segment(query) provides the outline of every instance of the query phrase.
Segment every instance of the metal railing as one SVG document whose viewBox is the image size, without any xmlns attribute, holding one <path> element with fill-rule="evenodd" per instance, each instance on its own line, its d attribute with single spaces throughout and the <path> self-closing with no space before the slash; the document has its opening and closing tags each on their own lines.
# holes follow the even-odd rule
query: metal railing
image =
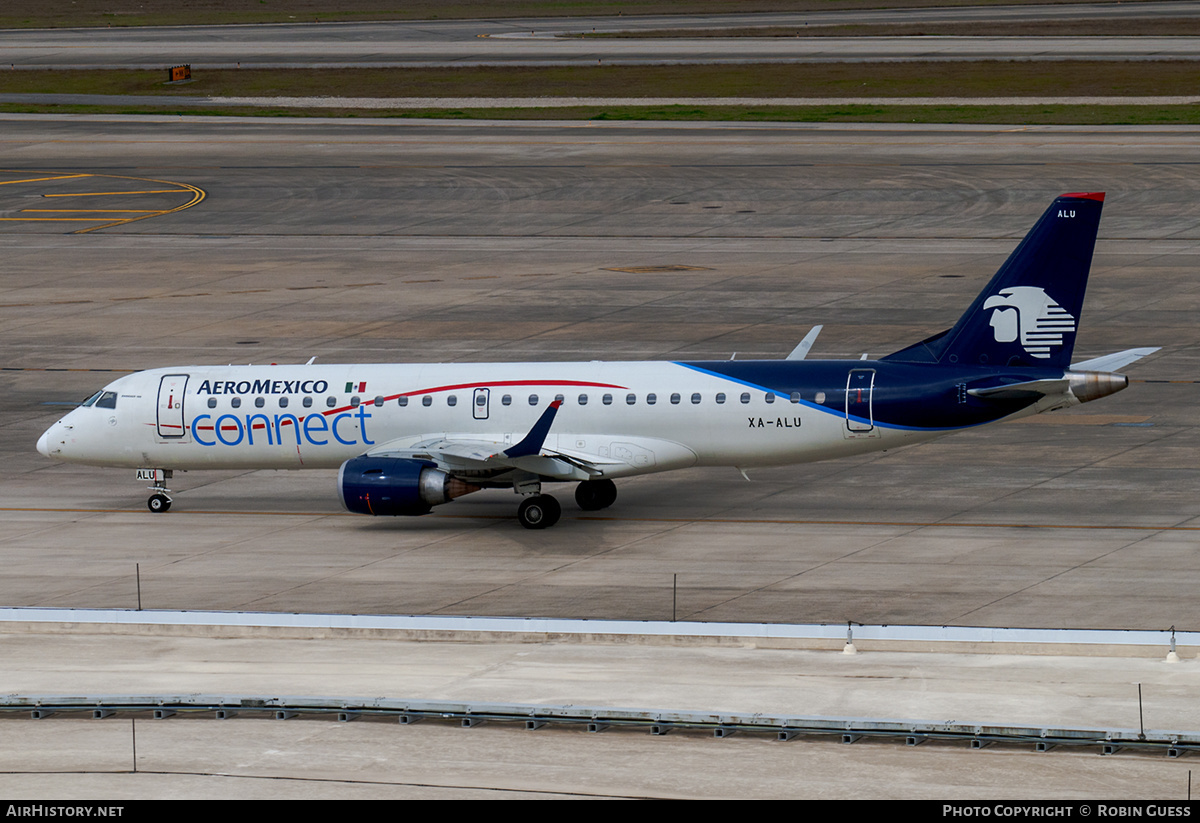
<svg viewBox="0 0 1200 823">
<path fill-rule="evenodd" d="M 607 729 L 643 730 L 658 736 L 677 730 L 704 731 L 719 739 L 739 732 L 771 736 L 782 742 L 799 737 L 835 737 L 848 744 L 864 738 L 887 739 L 913 746 L 928 741 L 960 742 L 975 750 L 994 744 L 1026 745 L 1040 752 L 1059 747 L 1096 747 L 1103 755 L 1123 751 L 1154 751 L 1173 758 L 1200 749 L 1200 732 L 1120 728 L 1080 728 L 858 718 L 751 714 L 566 705 L 562 706 L 479 702 L 280 696 L 214 695 L 11 695 L 0 697 L 0 714 L 26 713 L 34 720 L 57 715 L 100 719 L 119 716 L 150 716 L 154 718 L 207 715 L 220 720 L 235 718 L 295 719 L 380 720 L 408 725 L 425 719 L 472 727 L 485 722 L 518 724 L 530 731 L 554 724 L 598 733 Z"/>
</svg>

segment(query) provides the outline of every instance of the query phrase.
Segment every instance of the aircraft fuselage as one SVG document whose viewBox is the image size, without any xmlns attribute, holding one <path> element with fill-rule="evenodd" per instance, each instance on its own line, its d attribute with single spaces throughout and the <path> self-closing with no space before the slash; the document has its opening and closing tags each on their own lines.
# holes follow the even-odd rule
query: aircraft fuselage
<svg viewBox="0 0 1200 823">
<path fill-rule="evenodd" d="M 281 469 L 333 468 L 376 447 L 407 448 L 434 437 L 516 444 L 555 398 L 563 403 L 545 447 L 598 460 L 610 478 L 695 466 L 758 466 L 808 462 L 921 442 L 956 430 L 1078 402 L 1072 394 L 987 401 L 968 394 L 971 388 L 1063 377 L 1062 369 L 974 369 L 876 361 L 830 361 L 584 362 L 509 364 L 343 365 L 187 367 L 151 370 L 120 378 L 104 389 L 115 397 L 70 412 L 44 434 L 38 449 L 62 461 L 98 465 L 174 469 L 234 468 Z"/>
</svg>

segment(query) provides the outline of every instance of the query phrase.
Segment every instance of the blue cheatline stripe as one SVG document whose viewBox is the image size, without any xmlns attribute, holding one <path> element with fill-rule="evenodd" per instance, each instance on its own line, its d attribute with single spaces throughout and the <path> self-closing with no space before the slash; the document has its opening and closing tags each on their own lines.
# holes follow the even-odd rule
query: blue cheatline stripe
<svg viewBox="0 0 1200 823">
<path fill-rule="evenodd" d="M 873 421 L 850 414 L 848 419 L 868 425 L 902 431 L 932 432 L 965 430 L 992 423 L 1003 418 L 997 418 L 979 423 L 960 426 L 932 427 L 910 426 L 882 422 L 878 419 Z M 733 383 L 774 395 L 792 403 L 790 395 L 775 389 L 707 369 L 682 361 L 671 361 L 673 364 Z M 847 419 L 846 412 L 832 409 L 801 399 L 798 405 L 832 416 L 840 420 Z M 864 361 L 846 361 L 857 363 Z"/>
</svg>

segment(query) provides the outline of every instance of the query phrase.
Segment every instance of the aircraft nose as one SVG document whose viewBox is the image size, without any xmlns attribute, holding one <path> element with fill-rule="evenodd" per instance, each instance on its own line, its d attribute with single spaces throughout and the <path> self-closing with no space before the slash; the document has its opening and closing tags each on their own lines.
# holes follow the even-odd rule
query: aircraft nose
<svg viewBox="0 0 1200 823">
<path fill-rule="evenodd" d="M 47 430 L 42 434 L 37 442 L 37 451 L 44 456 L 48 457 L 50 456 L 49 449 L 49 438 L 50 430 Z"/>
</svg>

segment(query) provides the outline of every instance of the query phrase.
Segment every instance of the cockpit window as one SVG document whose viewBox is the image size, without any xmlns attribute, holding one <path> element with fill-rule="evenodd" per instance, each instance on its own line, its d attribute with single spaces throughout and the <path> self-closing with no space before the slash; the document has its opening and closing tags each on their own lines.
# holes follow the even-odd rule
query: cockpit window
<svg viewBox="0 0 1200 823">
<path fill-rule="evenodd" d="M 115 409 L 117 398 L 117 393 L 109 391 L 104 391 L 99 396 L 94 405 L 98 408 Z"/>
<path fill-rule="evenodd" d="M 81 402 L 80 407 L 89 407 L 96 403 L 96 401 L 105 393 L 102 391 L 98 391 Z"/>
</svg>

